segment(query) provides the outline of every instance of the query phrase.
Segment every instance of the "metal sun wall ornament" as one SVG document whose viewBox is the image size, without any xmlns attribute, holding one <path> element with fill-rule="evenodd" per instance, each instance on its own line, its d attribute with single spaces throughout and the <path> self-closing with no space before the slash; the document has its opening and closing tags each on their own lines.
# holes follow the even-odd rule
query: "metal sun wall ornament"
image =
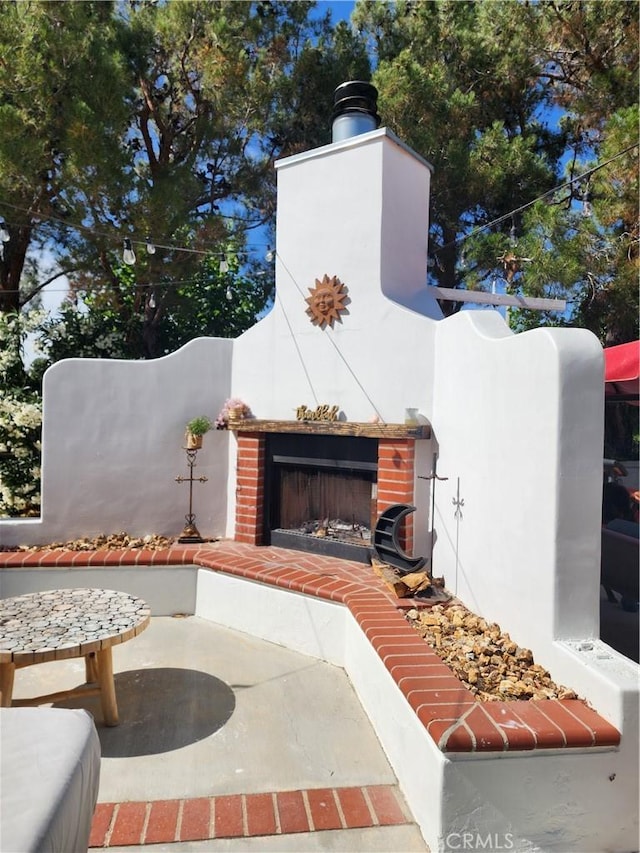
<svg viewBox="0 0 640 853">
<path fill-rule="evenodd" d="M 340 315 L 347 310 L 344 301 L 347 296 L 347 287 L 335 276 L 330 277 L 325 274 L 321 280 L 315 278 L 315 287 L 309 288 L 310 296 L 305 299 L 308 305 L 306 312 L 314 325 L 318 325 L 323 329 L 326 325 L 333 326 L 334 320 L 340 320 Z"/>
</svg>

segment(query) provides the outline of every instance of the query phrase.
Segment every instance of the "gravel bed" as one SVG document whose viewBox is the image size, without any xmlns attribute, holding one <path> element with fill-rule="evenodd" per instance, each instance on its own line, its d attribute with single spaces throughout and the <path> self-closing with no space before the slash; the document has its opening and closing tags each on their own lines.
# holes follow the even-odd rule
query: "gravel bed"
<svg viewBox="0 0 640 853">
<path fill-rule="evenodd" d="M 153 550 L 164 550 L 175 544 L 176 540 L 152 534 L 141 537 L 134 537 L 124 532 L 107 535 L 102 535 L 92 538 L 80 538 L 63 542 L 54 542 L 43 545 L 28 546 L 24 545 L 13 548 L 2 549 L 6 551 L 23 552 L 35 552 L 49 550 L 88 551 L 103 550 L 138 549 Z"/>
<path fill-rule="evenodd" d="M 480 701 L 563 699 L 578 699 L 575 692 L 554 682 L 547 670 L 535 662 L 531 651 L 518 645 L 497 625 L 475 615 L 460 603 L 450 603 L 423 610 L 411 609 L 405 615 L 409 622 Z"/>
</svg>

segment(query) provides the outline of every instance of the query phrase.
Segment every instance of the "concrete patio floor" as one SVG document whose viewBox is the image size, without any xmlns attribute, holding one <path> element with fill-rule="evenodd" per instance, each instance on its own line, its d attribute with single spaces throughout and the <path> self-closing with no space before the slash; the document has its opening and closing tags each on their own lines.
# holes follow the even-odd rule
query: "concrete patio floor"
<svg viewBox="0 0 640 853">
<path fill-rule="evenodd" d="M 181 800 L 182 833 L 171 828 L 152 848 L 158 851 L 380 851 L 428 851 L 427 847 L 404 802 L 391 767 L 343 669 L 211 623 L 196 616 L 154 617 L 145 633 L 113 650 L 120 725 L 111 729 L 103 726 L 98 698 L 58 703 L 57 707 L 85 707 L 94 714 L 102 750 L 101 778 L 96 818 L 104 804 L 120 804 L 127 803 L 132 814 L 145 803 L 148 823 L 151 803 Z M 341 829 L 320 829 L 322 821 L 314 821 L 315 831 L 260 835 L 247 829 L 249 794 L 268 794 L 275 804 L 279 791 L 302 797 L 312 822 L 320 803 L 339 813 Z M 189 804 L 224 796 L 242 802 L 246 837 L 173 841 L 184 836 Z M 84 682 L 84 662 L 77 659 L 22 668 L 16 675 L 14 698 L 45 694 Z M 128 842 L 118 846 L 118 813 L 109 813 L 110 827 L 105 839 L 112 851 L 141 849 Z M 390 794 L 398 803 L 398 813 L 379 820 L 380 810 L 370 809 L 377 795 Z M 370 818 L 359 819 L 340 806 L 355 799 L 368 803 Z"/>
</svg>

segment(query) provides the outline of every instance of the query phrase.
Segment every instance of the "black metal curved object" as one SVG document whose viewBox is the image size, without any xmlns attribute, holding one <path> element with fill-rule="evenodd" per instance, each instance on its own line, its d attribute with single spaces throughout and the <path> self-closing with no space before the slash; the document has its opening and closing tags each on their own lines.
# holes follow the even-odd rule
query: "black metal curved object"
<svg viewBox="0 0 640 853">
<path fill-rule="evenodd" d="M 427 561 L 427 557 L 411 557 L 404 552 L 399 542 L 399 528 L 405 517 L 415 511 L 417 507 L 404 504 L 396 504 L 388 508 L 380 515 L 374 532 L 373 549 L 380 560 L 394 567 L 404 574 L 421 569 Z"/>
</svg>

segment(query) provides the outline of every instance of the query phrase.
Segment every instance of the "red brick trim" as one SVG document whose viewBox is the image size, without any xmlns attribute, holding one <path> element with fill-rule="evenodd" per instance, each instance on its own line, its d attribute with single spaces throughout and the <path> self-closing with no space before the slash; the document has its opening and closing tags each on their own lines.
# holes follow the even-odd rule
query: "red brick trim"
<svg viewBox="0 0 640 853">
<path fill-rule="evenodd" d="M 168 843 L 225 838 L 281 835 L 314 831 L 408 824 L 413 822 L 396 786 L 380 785 L 363 787 L 318 789 L 227 795 L 189 799 L 142 802 L 98 803 L 94 814 L 89 844 L 90 848 L 141 845 L 155 843 Z"/>
<path fill-rule="evenodd" d="M 273 547 L 258 547 L 238 542 L 223 541 L 202 546 L 177 547 L 160 552 L 145 552 L 149 557 L 149 565 L 195 565 L 344 604 L 350 611 L 410 705 L 433 739 L 443 752 L 496 752 L 619 745 L 620 732 L 580 700 L 513 701 L 480 703 L 435 652 L 408 623 L 398 608 L 398 603 L 368 565 L 323 556 Z M 45 551 L 30 553 L 0 552 L 0 568 L 51 566 L 86 566 L 139 564 L 140 552 L 84 552 Z"/>
</svg>

